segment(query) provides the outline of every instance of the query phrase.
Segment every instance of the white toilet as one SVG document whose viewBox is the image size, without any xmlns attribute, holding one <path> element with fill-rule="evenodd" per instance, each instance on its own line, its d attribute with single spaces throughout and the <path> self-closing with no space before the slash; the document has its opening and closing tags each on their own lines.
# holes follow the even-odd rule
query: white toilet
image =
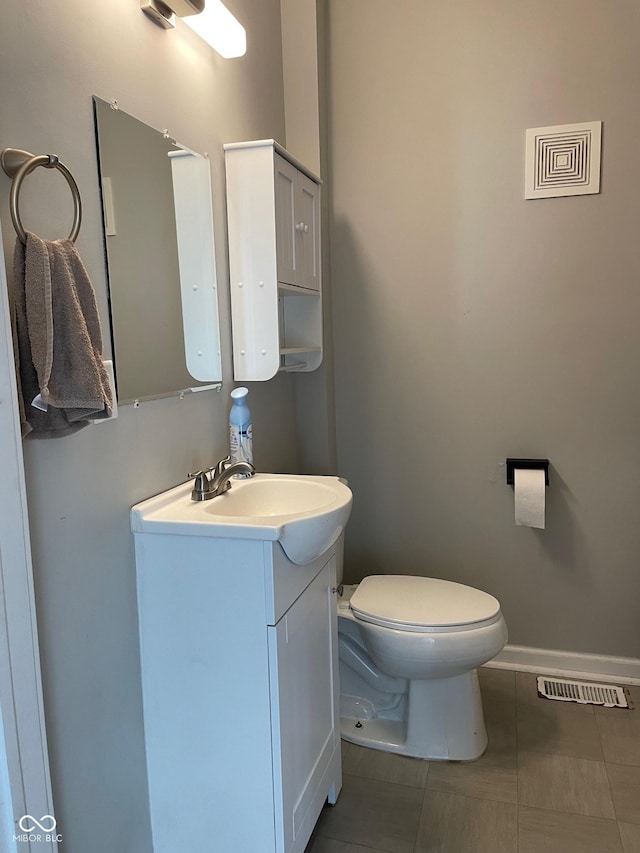
<svg viewBox="0 0 640 853">
<path fill-rule="evenodd" d="M 474 760 L 485 751 L 487 739 L 476 668 L 494 657 L 507 643 L 507 628 L 497 600 L 489 594 L 458 583 L 425 577 L 380 575 L 367 577 L 358 585 L 343 587 L 338 607 L 338 621 L 341 697 L 341 734 L 346 741 L 404 755 L 435 760 Z"/>
</svg>

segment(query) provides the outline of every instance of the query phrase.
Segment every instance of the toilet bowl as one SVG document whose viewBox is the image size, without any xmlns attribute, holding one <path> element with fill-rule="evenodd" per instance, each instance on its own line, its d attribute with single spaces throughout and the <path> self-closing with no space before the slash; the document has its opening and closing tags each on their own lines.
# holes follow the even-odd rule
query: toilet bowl
<svg viewBox="0 0 640 853">
<path fill-rule="evenodd" d="M 485 592 L 454 582 L 424 577 L 380 575 L 367 577 L 358 585 L 343 587 L 338 606 L 339 659 L 341 691 L 341 732 L 344 739 L 358 744 L 405 755 L 434 760 L 474 760 L 485 751 L 487 740 L 476 668 L 497 655 L 507 642 L 507 628 L 498 600 Z"/>
</svg>

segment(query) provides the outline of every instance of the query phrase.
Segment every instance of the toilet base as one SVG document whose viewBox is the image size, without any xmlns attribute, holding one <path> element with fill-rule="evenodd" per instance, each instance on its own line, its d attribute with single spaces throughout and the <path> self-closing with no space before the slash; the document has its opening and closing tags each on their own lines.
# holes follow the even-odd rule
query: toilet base
<svg viewBox="0 0 640 853">
<path fill-rule="evenodd" d="M 485 750 L 488 742 L 476 669 L 450 678 L 410 680 L 406 711 L 399 720 L 396 708 L 388 714 L 383 711 L 372 717 L 369 713 L 360 717 L 341 716 L 341 733 L 344 740 L 363 746 L 422 759 L 468 761 L 478 759 Z M 348 703 L 351 707 L 358 707 L 357 696 Z"/>
</svg>

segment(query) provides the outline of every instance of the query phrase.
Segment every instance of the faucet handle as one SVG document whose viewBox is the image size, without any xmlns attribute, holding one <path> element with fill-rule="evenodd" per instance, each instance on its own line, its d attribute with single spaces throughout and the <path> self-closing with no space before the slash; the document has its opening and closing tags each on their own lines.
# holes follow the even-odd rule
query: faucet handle
<svg viewBox="0 0 640 853">
<path fill-rule="evenodd" d="M 220 476 L 222 473 L 231 462 L 231 457 L 228 455 L 222 459 L 211 469 L 214 473 L 214 479 Z"/>
<path fill-rule="evenodd" d="M 205 499 L 205 495 L 209 494 L 211 490 L 211 483 L 207 470 L 201 470 L 194 473 L 189 473 L 189 478 L 195 477 L 195 481 L 193 486 L 192 495 L 192 500 L 201 500 Z"/>
</svg>

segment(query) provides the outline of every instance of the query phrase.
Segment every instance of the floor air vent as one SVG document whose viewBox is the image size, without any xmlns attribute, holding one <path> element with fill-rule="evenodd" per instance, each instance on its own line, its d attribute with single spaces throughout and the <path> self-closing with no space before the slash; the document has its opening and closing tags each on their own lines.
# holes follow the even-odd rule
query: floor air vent
<svg viewBox="0 0 640 853">
<path fill-rule="evenodd" d="M 628 697 L 623 687 L 586 682 L 573 681 L 539 676 L 537 680 L 537 688 L 540 696 L 548 699 L 609 707 L 629 708 Z"/>
</svg>

